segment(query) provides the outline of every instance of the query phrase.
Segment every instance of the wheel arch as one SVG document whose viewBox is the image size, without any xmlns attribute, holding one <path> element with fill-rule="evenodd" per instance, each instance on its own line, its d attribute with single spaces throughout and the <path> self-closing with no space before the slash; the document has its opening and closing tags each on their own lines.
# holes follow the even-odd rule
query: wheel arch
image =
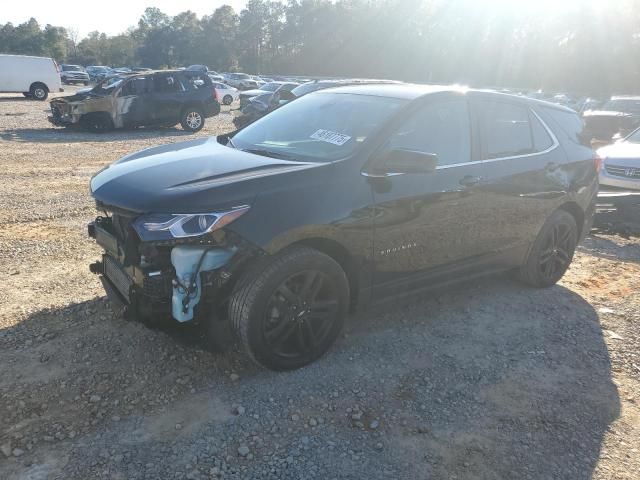
<svg viewBox="0 0 640 480">
<path fill-rule="evenodd" d="M 32 82 L 29 88 L 29 92 L 38 86 L 43 86 L 49 94 L 51 91 L 46 83 L 39 81 L 34 81 L 36 82 Z"/>
<path fill-rule="evenodd" d="M 572 215 L 576 222 L 578 229 L 578 238 L 582 238 L 584 225 L 585 225 L 585 213 L 583 209 L 575 202 L 567 202 L 559 207 L 559 210 L 563 210 Z"/>
</svg>

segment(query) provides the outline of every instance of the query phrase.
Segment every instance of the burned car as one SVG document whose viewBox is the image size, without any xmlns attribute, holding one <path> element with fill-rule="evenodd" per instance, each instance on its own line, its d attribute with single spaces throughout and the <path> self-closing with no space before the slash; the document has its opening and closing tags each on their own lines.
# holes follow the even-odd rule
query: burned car
<svg viewBox="0 0 640 480">
<path fill-rule="evenodd" d="M 180 123 L 185 130 L 193 132 L 199 131 L 204 125 L 206 118 L 216 115 L 221 111 L 212 82 L 207 75 L 196 72 L 176 71 L 159 71 L 129 74 L 121 74 L 103 80 L 91 89 L 81 91 L 71 96 L 56 98 L 50 102 L 51 114 L 47 119 L 56 126 L 79 126 L 91 131 L 102 132 L 117 128 L 133 128 L 143 126 L 173 126 Z"/>
<path fill-rule="evenodd" d="M 289 103 L 235 133 L 151 148 L 124 157 L 92 177 L 90 189 L 101 215 L 89 226 L 89 234 L 105 251 L 90 269 L 100 277 L 110 298 L 129 315 L 151 322 L 167 317 L 181 323 L 200 323 L 213 345 L 228 345 L 234 331 L 253 361 L 274 370 L 299 368 L 321 357 L 338 338 L 348 312 L 355 305 L 497 271 L 515 270 L 522 281 L 537 288 L 554 286 L 569 267 L 577 244 L 590 229 L 598 186 L 597 159 L 589 146 L 581 143 L 583 124 L 576 112 L 558 105 L 484 91 L 421 85 L 363 85 L 318 91 Z"/>
</svg>

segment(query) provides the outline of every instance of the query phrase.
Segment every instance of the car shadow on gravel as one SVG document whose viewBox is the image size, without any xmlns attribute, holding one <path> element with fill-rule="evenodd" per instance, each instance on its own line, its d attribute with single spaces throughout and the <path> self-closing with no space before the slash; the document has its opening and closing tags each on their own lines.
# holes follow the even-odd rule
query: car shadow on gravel
<svg viewBox="0 0 640 480">
<path fill-rule="evenodd" d="M 9 142 L 29 142 L 52 143 L 74 143 L 91 142 L 131 140 L 161 137 L 186 137 L 193 136 L 192 133 L 176 127 L 149 127 L 134 129 L 118 129 L 105 133 L 91 133 L 78 128 L 55 128 L 30 128 L 6 129 L 0 133 L 0 139 Z"/>
<path fill-rule="evenodd" d="M 354 315 L 338 344 L 323 359 L 301 370 L 285 373 L 267 372 L 252 366 L 243 353 L 212 354 L 201 349 L 195 336 L 182 329 L 154 329 L 115 317 L 104 298 L 34 313 L 20 324 L 0 331 L 0 405 L 5 428 L 0 433 L 0 445 L 10 440 L 13 446 L 26 451 L 29 442 L 34 453 L 49 447 L 39 439 L 63 425 L 74 425 L 75 440 L 62 428 L 73 453 L 70 460 L 88 479 L 95 470 L 82 459 L 97 457 L 101 446 L 90 447 L 84 439 L 108 430 L 110 446 L 129 437 L 123 425 L 129 415 L 146 415 L 161 405 L 175 414 L 196 391 L 227 403 L 244 396 L 243 406 L 263 416 L 273 414 L 274 405 L 284 405 L 275 418 L 288 418 L 293 410 L 303 418 L 323 419 L 324 429 L 304 427 L 299 434 L 360 452 L 370 467 L 366 478 L 434 478 L 438 479 L 591 478 L 609 425 L 619 416 L 620 404 L 597 312 L 581 296 L 561 286 L 545 290 L 527 289 L 499 277 L 395 300 Z M 182 437 L 179 448 L 189 452 L 191 442 L 198 442 L 204 432 L 223 432 L 225 445 L 237 445 L 246 435 L 229 420 L 203 420 L 190 426 L 190 436 Z M 361 478 L 362 460 L 319 454 L 312 461 L 326 472 L 325 478 Z M 168 471 L 175 467 L 166 458 L 154 456 L 161 438 L 149 439 L 138 445 L 135 455 Z M 271 423 L 261 429 L 260 425 L 249 426 L 269 444 Z M 250 465 L 246 478 L 259 478 L 259 460 Z M 229 372 L 239 372 L 241 382 L 230 380 Z"/>
</svg>

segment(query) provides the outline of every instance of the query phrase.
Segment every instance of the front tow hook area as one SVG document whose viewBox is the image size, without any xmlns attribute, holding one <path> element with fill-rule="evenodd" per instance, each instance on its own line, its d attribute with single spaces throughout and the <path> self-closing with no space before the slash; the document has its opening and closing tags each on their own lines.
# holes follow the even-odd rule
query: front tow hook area
<svg viewBox="0 0 640 480">
<path fill-rule="evenodd" d="M 89 269 L 91 273 L 99 275 L 104 273 L 104 267 L 103 262 L 98 261 L 89 265 Z"/>
</svg>

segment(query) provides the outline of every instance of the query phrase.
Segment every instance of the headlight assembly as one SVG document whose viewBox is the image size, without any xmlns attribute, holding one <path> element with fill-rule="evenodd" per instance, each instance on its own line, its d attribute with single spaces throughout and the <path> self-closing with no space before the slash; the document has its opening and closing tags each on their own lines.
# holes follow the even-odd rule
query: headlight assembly
<svg viewBox="0 0 640 480">
<path fill-rule="evenodd" d="M 196 237 L 215 231 L 229 224 L 248 211 L 250 207 L 245 204 L 227 211 L 219 212 L 192 214 L 150 214 L 139 217 L 134 221 L 133 226 L 142 241 L 158 241 Z"/>
</svg>

